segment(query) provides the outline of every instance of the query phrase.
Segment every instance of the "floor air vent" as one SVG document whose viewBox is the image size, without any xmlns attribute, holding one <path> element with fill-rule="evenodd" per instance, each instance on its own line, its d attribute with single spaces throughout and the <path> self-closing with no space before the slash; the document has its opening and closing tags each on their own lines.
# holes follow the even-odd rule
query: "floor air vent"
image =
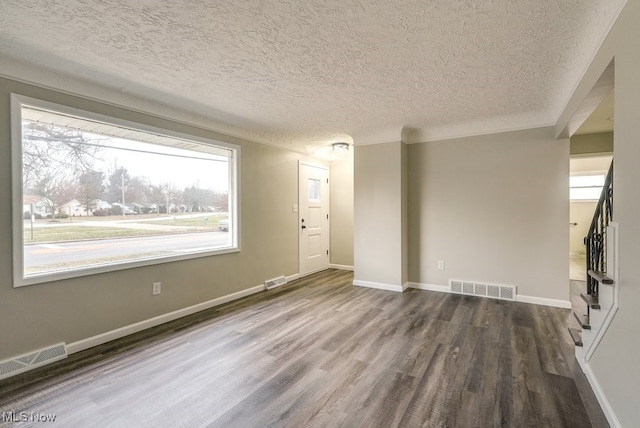
<svg viewBox="0 0 640 428">
<path fill-rule="evenodd" d="M 454 280 L 449 280 L 450 290 L 453 293 L 486 297 L 500 299 L 511 300 L 515 300 L 516 290 L 516 286 L 478 283 L 468 281 Z"/>
<path fill-rule="evenodd" d="M 265 281 L 265 285 L 267 289 L 267 290 L 272 289 L 287 283 L 287 279 L 283 276 L 280 276 L 280 277 Z"/>
<path fill-rule="evenodd" d="M 62 343 L 53 346 L 8 360 L 2 361 L 0 363 L 0 380 L 10 377 L 29 370 L 63 359 L 67 357 L 66 345 Z"/>
</svg>

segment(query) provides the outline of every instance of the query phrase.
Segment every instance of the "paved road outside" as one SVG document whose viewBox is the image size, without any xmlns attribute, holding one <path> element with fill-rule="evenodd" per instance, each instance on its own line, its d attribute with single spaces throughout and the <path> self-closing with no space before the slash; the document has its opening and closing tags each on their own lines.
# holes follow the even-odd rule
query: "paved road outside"
<svg viewBox="0 0 640 428">
<path fill-rule="evenodd" d="M 24 263 L 26 272 L 36 272 L 54 268 L 62 268 L 66 266 L 76 266 L 94 263 L 103 263 L 110 260 L 122 260 L 132 257 L 146 257 L 154 255 L 178 255 L 195 250 L 229 245 L 231 237 L 228 232 L 213 231 L 204 233 L 194 233 L 160 236 L 139 237 L 56 243 L 25 245 L 24 250 Z"/>
</svg>

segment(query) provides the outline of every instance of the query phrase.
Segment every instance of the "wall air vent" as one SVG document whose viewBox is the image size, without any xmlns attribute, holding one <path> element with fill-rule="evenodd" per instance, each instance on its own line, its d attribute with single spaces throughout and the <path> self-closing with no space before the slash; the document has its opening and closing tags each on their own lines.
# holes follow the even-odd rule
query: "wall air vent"
<svg viewBox="0 0 640 428">
<path fill-rule="evenodd" d="M 0 380 L 10 377 L 29 370 L 63 359 L 67 357 L 66 345 L 62 343 L 11 359 L 0 362 Z"/>
<path fill-rule="evenodd" d="M 515 300 L 516 292 L 516 287 L 509 285 L 499 285 L 457 280 L 449 280 L 450 291 L 453 293 L 485 297 L 508 300 Z"/>
<path fill-rule="evenodd" d="M 462 289 L 463 285 L 462 281 L 456 281 L 450 280 L 450 288 L 451 292 L 456 293 L 462 293 L 463 287 Z"/>
<path fill-rule="evenodd" d="M 276 278 L 265 281 L 265 285 L 267 290 L 269 290 L 280 286 L 287 283 L 287 281 L 286 277 L 282 276 Z"/>
</svg>

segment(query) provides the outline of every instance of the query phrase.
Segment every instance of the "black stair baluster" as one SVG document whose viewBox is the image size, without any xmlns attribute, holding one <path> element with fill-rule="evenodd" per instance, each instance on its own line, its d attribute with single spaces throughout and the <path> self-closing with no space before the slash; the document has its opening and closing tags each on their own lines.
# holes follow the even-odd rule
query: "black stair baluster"
<svg viewBox="0 0 640 428">
<path fill-rule="evenodd" d="M 612 219 L 613 211 L 613 160 L 608 172 L 588 233 L 584 240 L 586 247 L 586 270 L 606 272 L 606 228 Z M 597 299 L 598 293 L 598 282 L 587 274 L 587 294 Z"/>
</svg>

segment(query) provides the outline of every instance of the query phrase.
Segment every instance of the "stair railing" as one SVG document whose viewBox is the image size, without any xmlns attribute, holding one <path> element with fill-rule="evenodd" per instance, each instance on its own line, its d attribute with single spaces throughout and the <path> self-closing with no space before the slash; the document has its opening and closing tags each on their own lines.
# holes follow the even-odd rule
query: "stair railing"
<svg viewBox="0 0 640 428">
<path fill-rule="evenodd" d="M 598 282 L 588 274 L 588 270 L 606 272 L 606 229 L 612 219 L 613 201 L 613 160 L 608 172 L 588 233 L 584 240 L 586 247 L 587 293 L 594 297 L 598 297 Z"/>
</svg>

